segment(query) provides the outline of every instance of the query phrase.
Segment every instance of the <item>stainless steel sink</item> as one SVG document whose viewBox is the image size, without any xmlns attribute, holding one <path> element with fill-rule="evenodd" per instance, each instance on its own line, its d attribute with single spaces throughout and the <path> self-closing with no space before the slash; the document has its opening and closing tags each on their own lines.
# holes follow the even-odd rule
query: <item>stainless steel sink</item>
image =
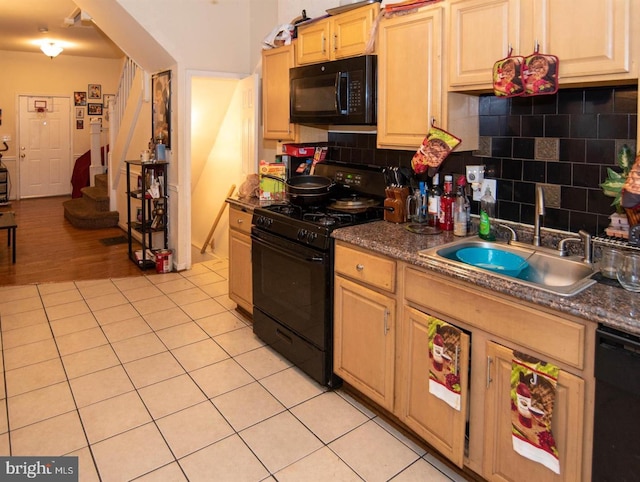
<svg viewBox="0 0 640 482">
<path fill-rule="evenodd" d="M 486 273 L 491 276 L 510 280 L 517 283 L 563 296 L 573 296 L 596 282 L 592 277 L 596 272 L 591 265 L 584 263 L 576 258 L 566 257 L 561 257 L 548 248 L 515 246 L 499 242 L 488 242 L 476 237 L 463 239 L 441 246 L 420 251 L 419 254 L 424 257 L 440 261 L 471 270 Z M 456 255 L 459 250 L 470 247 L 503 250 L 521 256 L 529 265 L 516 276 L 511 276 L 467 264 L 459 260 Z"/>
</svg>

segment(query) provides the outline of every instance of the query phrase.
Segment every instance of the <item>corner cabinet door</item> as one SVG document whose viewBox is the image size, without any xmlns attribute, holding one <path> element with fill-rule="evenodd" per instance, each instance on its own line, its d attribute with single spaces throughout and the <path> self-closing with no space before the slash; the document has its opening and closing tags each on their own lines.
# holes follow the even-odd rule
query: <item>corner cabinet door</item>
<svg viewBox="0 0 640 482">
<path fill-rule="evenodd" d="M 295 124 L 289 123 L 290 113 L 289 104 L 290 100 L 289 69 L 295 65 L 295 46 L 291 45 L 262 51 L 262 74 L 263 124 L 264 128 L 263 135 L 264 139 L 283 140 L 296 140 L 297 131 Z"/>
<path fill-rule="evenodd" d="M 463 333 L 461 339 L 461 348 L 458 361 L 460 367 L 461 411 L 456 410 L 429 392 L 429 375 L 431 364 L 429 354 L 429 336 L 428 332 L 429 316 L 412 308 L 405 307 L 404 314 L 399 330 L 402 350 L 400 355 L 399 384 L 401 392 L 399 397 L 400 403 L 398 413 L 401 420 L 421 437 L 459 467 L 464 465 L 465 433 L 467 414 L 467 402 L 469 383 L 469 375 L 468 371 L 470 350 L 470 337 Z"/>
<path fill-rule="evenodd" d="M 585 389 L 583 380 L 562 370 L 558 377 L 552 423 L 552 431 L 560 456 L 560 475 L 557 475 L 547 468 L 520 455 L 512 449 L 511 425 L 512 415 L 510 390 L 511 385 L 512 350 L 491 342 L 487 342 L 487 389 L 485 401 L 485 437 L 484 470 L 482 475 L 489 481 L 564 481 L 568 482 L 586 480 L 582 471 L 582 453 L 583 437 L 587 436 L 583 431 Z"/>
<path fill-rule="evenodd" d="M 347 383 L 382 407 L 393 411 L 395 357 L 395 300 L 336 275 L 335 282 L 334 321 L 334 371 Z"/>
<path fill-rule="evenodd" d="M 443 11 L 442 7 L 434 7 L 416 13 L 384 19 L 380 22 L 378 37 L 378 108 L 377 143 L 379 148 L 404 149 L 416 150 L 416 146 L 420 146 L 433 121 L 443 128 L 442 109 L 442 35 Z"/>
<path fill-rule="evenodd" d="M 532 52 L 522 52 L 520 47 L 521 29 L 520 0 L 451 0 L 450 5 L 450 21 L 449 30 L 450 53 L 448 57 L 449 71 L 449 87 L 454 89 L 463 87 L 480 88 L 492 88 L 492 70 L 495 62 L 507 56 L 510 46 L 514 54 L 527 55 Z"/>
<path fill-rule="evenodd" d="M 584 80 L 597 81 L 600 75 L 603 80 L 612 79 L 637 79 L 637 66 L 633 67 L 634 75 L 629 75 L 632 71 L 632 44 L 638 45 L 638 22 L 633 20 L 638 16 L 637 3 L 633 7 L 630 0 L 536 0 L 534 16 L 536 20 L 535 37 L 540 42 L 540 52 L 556 55 L 559 59 L 559 76 L 561 84 L 579 81 L 575 77 L 585 77 Z"/>
</svg>

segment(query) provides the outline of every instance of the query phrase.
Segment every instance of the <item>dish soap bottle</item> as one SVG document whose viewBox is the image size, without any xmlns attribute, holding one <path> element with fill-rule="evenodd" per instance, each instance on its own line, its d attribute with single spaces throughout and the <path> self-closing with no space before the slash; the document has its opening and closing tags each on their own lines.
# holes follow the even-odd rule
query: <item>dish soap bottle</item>
<svg viewBox="0 0 640 482">
<path fill-rule="evenodd" d="M 487 187 L 484 194 L 481 199 L 479 233 L 479 237 L 482 239 L 492 241 L 496 239 L 491 225 L 491 218 L 495 218 L 495 204 L 496 202 L 492 195 L 489 187 Z"/>
</svg>

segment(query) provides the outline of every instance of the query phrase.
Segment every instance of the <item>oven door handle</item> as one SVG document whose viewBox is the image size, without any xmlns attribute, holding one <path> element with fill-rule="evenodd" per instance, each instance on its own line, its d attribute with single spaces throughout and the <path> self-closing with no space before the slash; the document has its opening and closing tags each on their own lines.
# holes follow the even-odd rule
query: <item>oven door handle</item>
<svg viewBox="0 0 640 482">
<path fill-rule="evenodd" d="M 314 262 L 323 263 L 325 260 L 325 258 L 321 256 L 313 256 L 309 258 L 306 258 L 307 261 Z"/>
</svg>

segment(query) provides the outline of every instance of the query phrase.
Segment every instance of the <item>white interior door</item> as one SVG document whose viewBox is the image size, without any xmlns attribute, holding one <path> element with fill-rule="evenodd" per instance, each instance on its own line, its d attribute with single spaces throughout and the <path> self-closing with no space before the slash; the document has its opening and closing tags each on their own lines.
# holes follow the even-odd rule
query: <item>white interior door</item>
<svg viewBox="0 0 640 482">
<path fill-rule="evenodd" d="M 20 144 L 19 173 L 20 198 L 66 195 L 71 193 L 72 159 L 70 145 L 70 98 L 66 97 L 28 96 L 19 96 L 19 140 Z"/>
<path fill-rule="evenodd" d="M 259 132 L 259 77 L 256 73 L 241 80 L 238 87 L 242 93 L 242 175 L 258 172 L 258 155 L 257 136 Z"/>
</svg>

